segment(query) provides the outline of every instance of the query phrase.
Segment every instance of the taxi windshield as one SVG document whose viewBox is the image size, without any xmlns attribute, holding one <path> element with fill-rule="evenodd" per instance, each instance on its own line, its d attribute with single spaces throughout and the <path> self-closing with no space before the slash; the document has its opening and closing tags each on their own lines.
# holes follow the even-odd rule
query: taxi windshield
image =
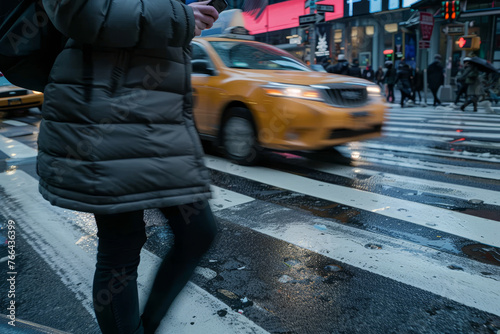
<svg viewBox="0 0 500 334">
<path fill-rule="evenodd" d="M 0 72 L 0 87 L 5 86 L 10 86 L 12 85 Z"/>
<path fill-rule="evenodd" d="M 286 52 L 271 46 L 264 44 L 249 43 L 238 41 L 211 41 L 210 43 L 226 66 L 233 68 L 264 70 L 311 71 L 308 67 L 292 57 Z"/>
</svg>

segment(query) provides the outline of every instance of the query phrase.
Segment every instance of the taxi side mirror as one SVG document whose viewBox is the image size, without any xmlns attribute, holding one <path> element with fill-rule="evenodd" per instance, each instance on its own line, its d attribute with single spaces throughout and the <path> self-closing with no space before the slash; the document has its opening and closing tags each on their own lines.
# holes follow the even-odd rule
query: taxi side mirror
<svg viewBox="0 0 500 334">
<path fill-rule="evenodd" d="M 215 72 L 213 68 L 210 67 L 210 64 L 208 60 L 202 59 L 197 59 L 192 61 L 192 71 L 193 73 L 202 74 L 214 75 Z"/>
</svg>

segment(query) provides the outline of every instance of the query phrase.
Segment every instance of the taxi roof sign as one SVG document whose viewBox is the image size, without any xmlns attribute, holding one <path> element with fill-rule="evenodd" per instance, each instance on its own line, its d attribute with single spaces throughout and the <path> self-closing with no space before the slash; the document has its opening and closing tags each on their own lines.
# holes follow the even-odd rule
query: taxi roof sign
<svg viewBox="0 0 500 334">
<path fill-rule="evenodd" d="M 244 21 L 241 9 L 231 9 L 223 11 L 219 15 L 219 19 L 213 24 L 212 28 L 203 30 L 202 29 L 201 36 L 202 37 L 214 35 L 219 35 L 225 33 L 228 28 L 233 27 L 244 27 Z"/>
</svg>

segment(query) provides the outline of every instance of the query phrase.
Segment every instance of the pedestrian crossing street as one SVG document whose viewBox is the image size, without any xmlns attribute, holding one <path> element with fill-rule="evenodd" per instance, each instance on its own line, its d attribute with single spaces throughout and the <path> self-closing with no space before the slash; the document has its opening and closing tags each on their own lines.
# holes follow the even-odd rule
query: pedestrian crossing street
<svg viewBox="0 0 500 334">
<path fill-rule="evenodd" d="M 303 260 L 292 259 L 280 248 L 295 249 L 297 253 L 340 268 L 340 272 L 357 273 L 368 276 L 367 291 L 375 291 L 377 282 L 397 291 L 407 291 L 409 300 L 418 294 L 451 302 L 463 314 L 474 314 L 477 322 L 500 324 L 500 114 L 462 112 L 446 108 L 413 108 L 389 110 L 383 138 L 362 142 L 353 142 L 336 149 L 352 162 L 348 165 L 334 159 L 306 159 L 290 154 L 278 154 L 273 162 L 253 167 L 238 166 L 216 155 L 206 155 L 205 162 L 212 173 L 214 197 L 210 204 L 221 225 L 221 240 L 198 268 L 196 274 L 163 322 L 159 333 L 341 333 L 329 311 L 308 316 L 321 322 L 302 323 L 290 321 L 291 314 L 307 313 L 304 307 L 294 310 L 293 305 L 280 306 L 277 300 L 292 284 L 299 292 L 302 281 L 314 282 L 313 276 L 304 278 L 303 273 L 312 269 L 291 270 Z M 23 237 L 48 264 L 92 316 L 91 291 L 95 254 L 96 232 L 91 215 L 52 207 L 38 194 L 36 177 L 23 169 L 23 165 L 34 162 L 36 150 L 15 139 L 0 135 L 0 151 L 8 157 L 5 171 L 0 174 L 0 189 L 3 197 L 0 215 L 16 221 Z M 140 300 L 143 305 L 162 252 L 161 245 L 148 244 L 143 251 L 139 271 Z M 267 272 L 256 265 L 259 256 L 271 259 L 277 257 L 286 265 L 276 276 L 263 278 Z M 394 326 L 410 326 L 394 315 L 398 325 L 385 318 L 380 323 L 360 324 L 349 332 L 382 333 L 384 321 Z M 234 239 L 243 234 L 241 249 L 225 251 L 226 237 L 234 233 Z M 235 295 L 252 300 L 254 306 L 233 310 L 230 304 Z M 366 310 L 336 310 L 341 320 L 354 311 L 356 319 L 374 317 Z M 152 231 L 161 224 L 152 209 L 145 218 Z M 414 320 L 416 326 L 430 326 L 421 333 L 444 333 L 441 328 Z M 267 285 L 273 286 L 263 296 L 243 287 Z M 266 242 L 243 246 L 245 239 Z M 331 302 L 314 301 L 332 308 Z M 22 126 L 13 121 L 4 126 Z M 453 333 L 466 332 L 463 326 Z M 334 280 L 335 272 L 325 276 Z M 224 317 L 216 312 L 228 310 Z M 318 285 L 324 287 L 324 276 Z M 425 303 L 421 306 L 410 306 L 425 309 Z"/>
</svg>

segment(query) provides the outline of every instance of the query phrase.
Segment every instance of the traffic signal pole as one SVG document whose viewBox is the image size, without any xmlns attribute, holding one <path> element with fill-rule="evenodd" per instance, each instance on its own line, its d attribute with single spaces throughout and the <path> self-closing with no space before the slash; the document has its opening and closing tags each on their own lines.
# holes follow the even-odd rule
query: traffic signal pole
<svg viewBox="0 0 500 334">
<path fill-rule="evenodd" d="M 447 102 L 454 101 L 453 90 L 451 84 L 451 74 L 453 59 L 452 61 L 453 41 L 453 37 L 446 26 L 446 38 L 447 42 L 446 46 L 445 69 L 445 77 L 444 84 L 441 90 L 441 99 Z M 454 22 L 460 14 L 460 0 L 456 0 L 454 1 L 442 1 L 443 18 L 450 23 Z"/>
<path fill-rule="evenodd" d="M 309 35 L 310 41 L 310 65 L 313 65 L 315 62 L 316 41 L 316 24 L 314 21 L 314 23 L 310 25 L 310 31 Z M 310 14 L 314 14 L 316 11 L 316 0 L 309 0 L 310 10 Z"/>
</svg>

